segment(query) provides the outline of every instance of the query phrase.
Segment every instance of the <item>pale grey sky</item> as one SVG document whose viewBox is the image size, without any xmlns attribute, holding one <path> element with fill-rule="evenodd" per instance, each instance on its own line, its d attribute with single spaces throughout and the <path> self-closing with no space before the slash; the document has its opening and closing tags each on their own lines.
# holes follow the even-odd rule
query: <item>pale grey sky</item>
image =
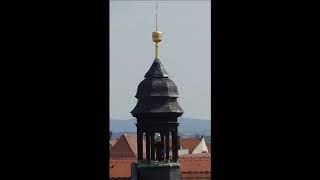
<svg viewBox="0 0 320 180">
<path fill-rule="evenodd" d="M 163 39 L 160 45 L 160 58 L 171 79 L 177 84 L 180 95 L 178 101 L 185 112 L 182 117 L 189 118 L 193 118 L 210 119 L 211 113 L 211 23 L 210 19 L 211 5 L 210 1 L 158 1 L 158 21 L 159 29 L 163 34 Z M 154 59 L 154 45 L 152 41 L 151 35 L 155 28 L 155 3 L 152 1 L 110 1 L 110 93 L 110 117 L 117 119 L 128 119 L 132 118 L 130 111 L 135 107 L 137 100 L 135 96 L 138 84 L 144 79 L 144 75 L 150 67 Z"/>
</svg>

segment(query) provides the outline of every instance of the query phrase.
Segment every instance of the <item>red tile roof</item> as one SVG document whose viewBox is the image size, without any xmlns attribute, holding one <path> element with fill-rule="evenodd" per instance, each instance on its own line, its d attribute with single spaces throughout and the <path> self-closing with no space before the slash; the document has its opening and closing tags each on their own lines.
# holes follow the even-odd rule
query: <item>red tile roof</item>
<svg viewBox="0 0 320 180">
<path fill-rule="evenodd" d="M 211 172 L 211 157 L 185 157 L 183 158 L 179 158 L 181 166 L 180 169 L 181 174 L 185 173 L 196 172 Z"/>
<path fill-rule="evenodd" d="M 201 153 L 197 154 L 190 154 L 180 155 L 179 157 L 183 158 L 184 157 L 211 157 L 211 153 Z"/>
<path fill-rule="evenodd" d="M 129 145 L 131 150 L 134 154 L 136 157 L 137 155 L 137 139 L 136 134 L 126 134 L 122 135 L 124 136 L 126 140 Z"/>
<path fill-rule="evenodd" d="M 182 173 L 181 174 L 181 180 L 211 180 L 211 172 L 184 172 Z"/>
<path fill-rule="evenodd" d="M 206 157 L 198 157 L 188 156 L 190 157 L 185 157 L 179 158 L 181 167 L 180 166 L 181 177 L 191 178 L 192 177 L 196 179 L 205 178 L 209 178 L 210 180 L 211 174 L 211 158 L 210 156 Z M 110 160 L 110 167 L 109 165 L 110 171 L 110 177 L 130 177 L 131 175 L 131 164 L 137 161 L 135 160 L 137 159 L 121 159 L 117 160 Z"/>
<path fill-rule="evenodd" d="M 136 158 L 137 156 L 137 139 L 136 134 L 123 134 L 112 147 L 111 150 L 110 158 L 113 159 L 117 159 Z M 145 139 L 143 142 L 144 150 L 145 148 Z"/>
<path fill-rule="evenodd" d="M 135 158 L 136 157 L 135 153 L 132 148 L 132 138 L 125 135 L 122 135 L 117 141 L 111 149 L 110 158 L 113 159 L 131 158 Z"/>
<path fill-rule="evenodd" d="M 201 141 L 199 139 L 195 138 L 181 138 L 180 141 L 180 146 L 181 146 L 186 149 L 189 149 L 189 153 L 193 153 L 192 152 Z"/>
<path fill-rule="evenodd" d="M 114 143 L 111 149 L 110 158 L 113 159 L 129 158 L 133 158 L 137 157 L 137 139 L 136 134 L 124 134 L 117 140 L 110 140 L 110 143 Z M 181 138 L 180 140 L 180 144 L 183 149 L 188 149 L 190 154 L 194 150 L 197 145 L 201 142 L 201 140 L 196 138 Z M 144 150 L 146 144 L 144 138 L 143 142 Z M 209 151 L 210 153 L 211 149 L 208 145 Z M 145 151 L 143 154 L 144 158 L 145 156 Z M 170 146 L 171 144 L 171 139 L 169 139 L 170 141 Z"/>
<path fill-rule="evenodd" d="M 113 147 L 114 145 L 117 141 L 117 139 L 112 139 L 111 138 L 110 143 Z"/>
<path fill-rule="evenodd" d="M 211 144 L 207 144 L 208 152 L 211 153 Z"/>
<path fill-rule="evenodd" d="M 109 174 L 110 172 L 110 177 L 130 177 L 131 175 L 131 164 L 137 161 L 135 160 L 137 159 L 124 159 L 120 160 L 110 160 L 109 163 L 109 170 L 110 168 Z"/>
</svg>

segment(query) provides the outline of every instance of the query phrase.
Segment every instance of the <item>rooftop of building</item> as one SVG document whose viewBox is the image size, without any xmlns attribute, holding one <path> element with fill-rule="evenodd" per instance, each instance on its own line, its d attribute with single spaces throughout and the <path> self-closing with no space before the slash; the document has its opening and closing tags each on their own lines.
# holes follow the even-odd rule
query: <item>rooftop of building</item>
<svg viewBox="0 0 320 180">
<path fill-rule="evenodd" d="M 200 139 L 196 138 L 181 138 L 180 141 L 180 146 L 183 148 L 188 149 L 190 153 L 193 151 L 200 142 Z"/>
<path fill-rule="evenodd" d="M 117 139 L 112 139 L 109 141 L 112 146 L 114 146 L 114 145 L 117 141 Z"/>
<path fill-rule="evenodd" d="M 179 158 L 183 158 L 194 157 L 200 157 L 198 158 L 203 157 L 211 157 L 211 153 L 200 153 L 198 154 L 188 154 L 180 155 Z"/>
<path fill-rule="evenodd" d="M 181 176 L 195 176 L 199 174 L 202 174 L 202 176 L 211 176 L 211 156 L 209 155 L 205 157 L 188 156 L 179 158 L 180 164 L 180 168 Z M 109 165 L 110 171 L 110 177 L 130 177 L 131 175 L 131 164 L 136 162 L 138 161 L 134 158 L 130 158 L 132 159 L 124 159 L 110 160 Z"/>
<path fill-rule="evenodd" d="M 114 144 L 111 149 L 110 158 L 111 159 L 120 159 L 133 158 L 137 157 L 137 138 L 136 134 L 130 133 L 126 133 L 128 134 L 123 134 L 119 139 L 113 142 Z M 188 149 L 190 155 L 193 151 L 201 141 L 200 139 L 196 138 L 180 138 L 180 146 L 184 149 Z M 143 144 L 144 150 L 146 144 L 145 140 L 143 140 Z M 202 153 L 197 156 L 205 156 L 205 153 Z M 171 149 L 171 138 L 170 140 L 169 146 Z M 211 152 L 211 145 L 210 148 L 208 147 L 209 152 Z M 145 157 L 145 153 L 144 151 L 144 155 Z"/>
<path fill-rule="evenodd" d="M 111 149 L 110 158 L 113 159 L 120 159 L 133 158 L 137 157 L 137 138 L 136 134 L 133 134 L 129 133 L 127 134 L 123 134 L 116 142 L 112 147 Z M 145 141 L 143 141 L 143 145 L 145 148 Z"/>
<path fill-rule="evenodd" d="M 135 160 L 137 159 L 123 159 L 119 160 L 120 159 L 116 160 L 110 160 L 109 163 L 109 176 L 112 177 L 131 177 L 131 164 L 137 161 Z"/>
<path fill-rule="evenodd" d="M 207 143 L 208 152 L 211 153 L 211 143 Z"/>
</svg>

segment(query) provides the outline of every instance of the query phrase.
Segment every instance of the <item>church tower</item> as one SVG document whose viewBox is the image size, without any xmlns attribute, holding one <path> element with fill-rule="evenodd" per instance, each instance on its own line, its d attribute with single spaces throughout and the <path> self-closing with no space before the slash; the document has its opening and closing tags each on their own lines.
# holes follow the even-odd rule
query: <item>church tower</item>
<svg viewBox="0 0 320 180">
<path fill-rule="evenodd" d="M 135 96 L 138 100 L 138 101 L 135 107 L 131 112 L 133 116 L 137 119 L 136 128 L 137 126 L 137 138 L 138 162 L 132 166 L 132 179 L 143 180 L 180 180 L 180 165 L 178 159 L 179 140 L 178 131 L 178 125 L 177 118 L 183 114 L 183 111 L 177 101 L 178 95 L 177 85 L 169 78 L 168 72 L 164 68 L 160 60 L 159 45 L 162 39 L 162 33 L 158 29 L 156 24 L 156 30 L 152 34 L 152 39 L 155 45 L 155 59 L 149 70 L 144 76 L 145 78 L 138 86 L 137 92 Z M 145 148 L 143 144 L 144 139 L 146 143 Z"/>
</svg>

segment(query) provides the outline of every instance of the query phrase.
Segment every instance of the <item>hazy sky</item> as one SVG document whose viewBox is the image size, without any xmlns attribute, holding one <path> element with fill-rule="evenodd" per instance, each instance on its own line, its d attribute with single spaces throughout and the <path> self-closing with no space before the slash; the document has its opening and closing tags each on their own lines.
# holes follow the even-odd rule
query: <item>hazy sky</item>
<svg viewBox="0 0 320 180">
<path fill-rule="evenodd" d="M 210 119 L 211 113 L 211 27 L 210 18 L 211 5 L 209 1 L 158 1 L 158 21 L 159 29 L 163 34 L 163 38 L 160 44 L 160 58 L 171 79 L 175 82 L 178 87 L 180 97 L 178 101 L 185 112 L 181 117 L 194 118 Z M 137 100 L 135 97 L 138 85 L 144 78 L 145 74 L 150 67 L 154 59 L 154 46 L 151 35 L 155 28 L 155 3 L 152 1 L 110 1 L 110 117 L 117 119 L 128 119 L 132 118 L 130 111 L 135 107 Z"/>
</svg>

